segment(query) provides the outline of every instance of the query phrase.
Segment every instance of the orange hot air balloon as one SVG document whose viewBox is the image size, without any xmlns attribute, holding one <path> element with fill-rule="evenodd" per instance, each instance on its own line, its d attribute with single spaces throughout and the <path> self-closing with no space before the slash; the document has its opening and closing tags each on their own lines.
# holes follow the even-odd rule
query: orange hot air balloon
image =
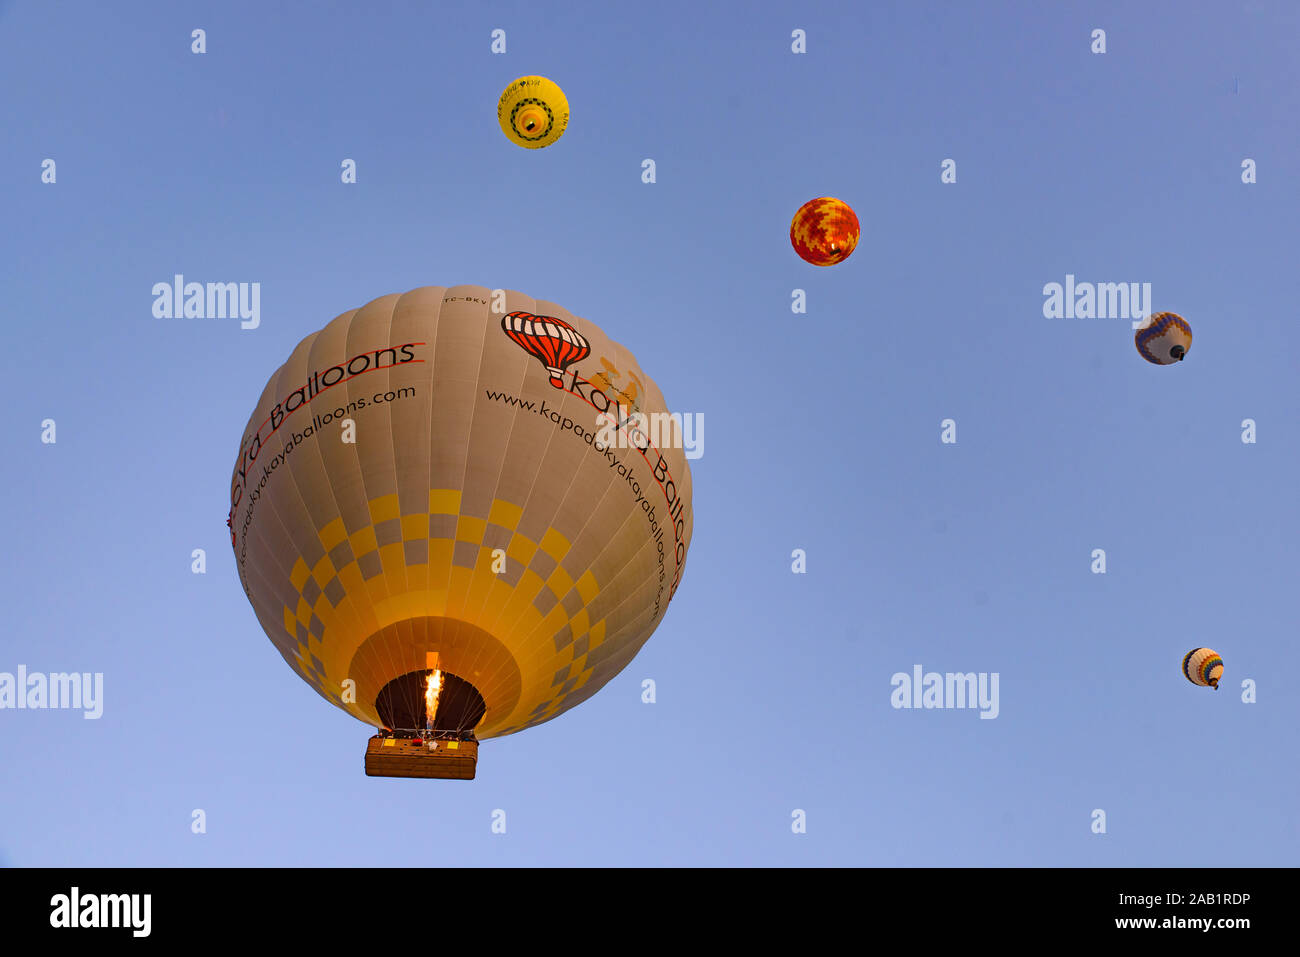
<svg viewBox="0 0 1300 957">
<path fill-rule="evenodd" d="M 693 528 L 691 477 L 678 429 L 656 427 L 670 417 L 663 395 L 625 347 L 557 305 L 505 290 L 503 309 L 487 287 L 422 288 L 380 298 L 341 315 L 302 341 L 267 383 L 248 422 L 232 478 L 229 523 L 240 581 L 263 629 L 291 668 L 329 702 L 384 733 L 370 739 L 365 764 L 368 775 L 473 778 L 479 739 L 511 734 L 550 720 L 589 698 L 623 669 L 658 627 L 681 580 Z M 638 418 L 622 413 L 632 386 Z"/>
<path fill-rule="evenodd" d="M 802 259 L 816 266 L 830 266 L 847 259 L 857 245 L 860 235 L 860 224 L 852 208 L 842 201 L 831 197 L 823 197 L 806 202 L 796 213 L 791 223 L 790 240 L 793 247 Z"/>
</svg>

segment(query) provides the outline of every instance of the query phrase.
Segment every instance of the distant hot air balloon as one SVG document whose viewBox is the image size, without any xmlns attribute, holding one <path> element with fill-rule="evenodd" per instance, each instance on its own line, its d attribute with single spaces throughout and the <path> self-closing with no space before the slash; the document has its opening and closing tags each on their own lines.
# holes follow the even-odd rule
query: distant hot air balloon
<svg viewBox="0 0 1300 957">
<path fill-rule="evenodd" d="M 1179 315 L 1169 312 L 1162 312 L 1147 317 L 1135 331 L 1135 344 L 1142 357 L 1153 364 L 1171 364 L 1183 360 L 1192 343 L 1192 332 L 1189 324 Z"/>
<path fill-rule="evenodd" d="M 792 246 L 802 259 L 817 266 L 830 266 L 845 260 L 854 251 L 860 236 L 860 224 L 853 210 L 841 200 L 830 197 L 823 197 L 806 202 L 796 213 L 791 222 L 790 239 Z"/>
<path fill-rule="evenodd" d="M 569 107 L 566 96 L 559 86 L 546 77 L 530 75 L 515 79 L 501 94 L 498 105 L 498 120 L 505 135 L 515 144 L 528 149 L 537 149 L 551 145 L 564 134 L 569 118 Z"/>
<path fill-rule="evenodd" d="M 232 478 L 230 527 L 240 580 L 263 629 L 289 665 L 325 699 L 371 726 L 392 730 L 370 740 L 366 773 L 472 778 L 478 739 L 510 734 L 548 721 L 592 696 L 625 667 L 658 626 L 681 580 L 693 526 L 690 471 L 677 432 L 642 424 L 668 420 L 665 399 L 631 354 L 590 322 L 516 292 L 504 292 L 504 317 L 493 311 L 494 293 L 485 287 L 427 287 L 381 298 L 339 316 L 301 342 L 271 377 L 247 425 Z M 614 377 L 638 383 L 635 418 L 608 385 Z"/>
<path fill-rule="evenodd" d="M 1217 690 L 1223 670 L 1223 661 L 1216 651 L 1206 648 L 1196 648 L 1189 652 L 1183 660 L 1183 673 L 1193 684 L 1212 687 Z"/>
</svg>

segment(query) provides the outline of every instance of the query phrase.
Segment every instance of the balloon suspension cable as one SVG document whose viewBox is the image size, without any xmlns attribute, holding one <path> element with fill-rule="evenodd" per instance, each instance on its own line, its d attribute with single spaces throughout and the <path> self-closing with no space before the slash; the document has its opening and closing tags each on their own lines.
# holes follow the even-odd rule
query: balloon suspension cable
<svg viewBox="0 0 1300 957">
<path fill-rule="evenodd" d="M 412 739 L 478 741 L 479 740 L 471 729 L 438 729 L 416 728 L 391 728 L 385 727 L 377 730 L 377 734 L 382 737 L 408 738 Z"/>
</svg>

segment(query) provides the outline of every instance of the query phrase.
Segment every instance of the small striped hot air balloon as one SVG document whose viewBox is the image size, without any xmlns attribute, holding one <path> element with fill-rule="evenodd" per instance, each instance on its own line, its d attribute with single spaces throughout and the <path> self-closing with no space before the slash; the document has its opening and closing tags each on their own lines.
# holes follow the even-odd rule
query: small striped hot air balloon
<svg viewBox="0 0 1300 957">
<path fill-rule="evenodd" d="M 1184 359 L 1192 343 L 1192 332 L 1189 324 L 1179 315 L 1167 311 L 1149 316 L 1135 331 L 1135 344 L 1140 354 L 1149 362 L 1162 365 L 1173 364 Z"/>
<path fill-rule="evenodd" d="M 1184 657 L 1182 667 L 1185 677 L 1195 685 L 1212 687 L 1217 690 L 1223 670 L 1223 660 L 1216 651 L 1208 648 L 1195 648 Z"/>
</svg>

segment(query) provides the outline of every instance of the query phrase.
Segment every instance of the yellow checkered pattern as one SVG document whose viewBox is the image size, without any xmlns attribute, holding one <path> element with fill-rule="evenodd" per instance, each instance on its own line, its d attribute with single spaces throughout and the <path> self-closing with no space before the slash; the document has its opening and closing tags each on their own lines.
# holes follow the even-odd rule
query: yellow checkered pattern
<svg viewBox="0 0 1300 957">
<path fill-rule="evenodd" d="M 467 621 L 497 638 L 515 656 L 524 684 L 509 727 L 495 730 L 494 734 L 512 733 L 548 720 L 591 677 L 588 654 L 605 640 L 606 620 L 590 621 L 588 607 L 601 587 L 589 569 L 577 576 L 564 565 L 571 543 L 552 527 L 536 542 L 517 531 L 523 508 L 509 501 L 493 500 L 487 519 L 462 514 L 459 490 L 430 490 L 426 513 L 400 514 L 397 494 L 368 501 L 371 523 L 348 534 L 341 517 L 331 521 L 317 532 L 325 555 L 310 568 L 301 556 L 292 567 L 290 582 L 298 597 L 295 606 L 283 605 L 283 627 L 296 644 L 295 664 L 301 676 L 324 696 L 363 720 L 368 720 L 357 704 L 345 701 L 343 684 L 351 658 L 368 637 L 393 623 L 416 617 L 442 617 Z M 506 573 L 499 572 L 492 553 L 504 543 Z M 545 614 L 535 604 L 547 589 L 555 599 Z M 484 544 L 490 528 L 498 544 Z M 456 560 L 472 554 L 472 568 Z M 539 552 L 551 560 L 539 562 Z"/>
</svg>

